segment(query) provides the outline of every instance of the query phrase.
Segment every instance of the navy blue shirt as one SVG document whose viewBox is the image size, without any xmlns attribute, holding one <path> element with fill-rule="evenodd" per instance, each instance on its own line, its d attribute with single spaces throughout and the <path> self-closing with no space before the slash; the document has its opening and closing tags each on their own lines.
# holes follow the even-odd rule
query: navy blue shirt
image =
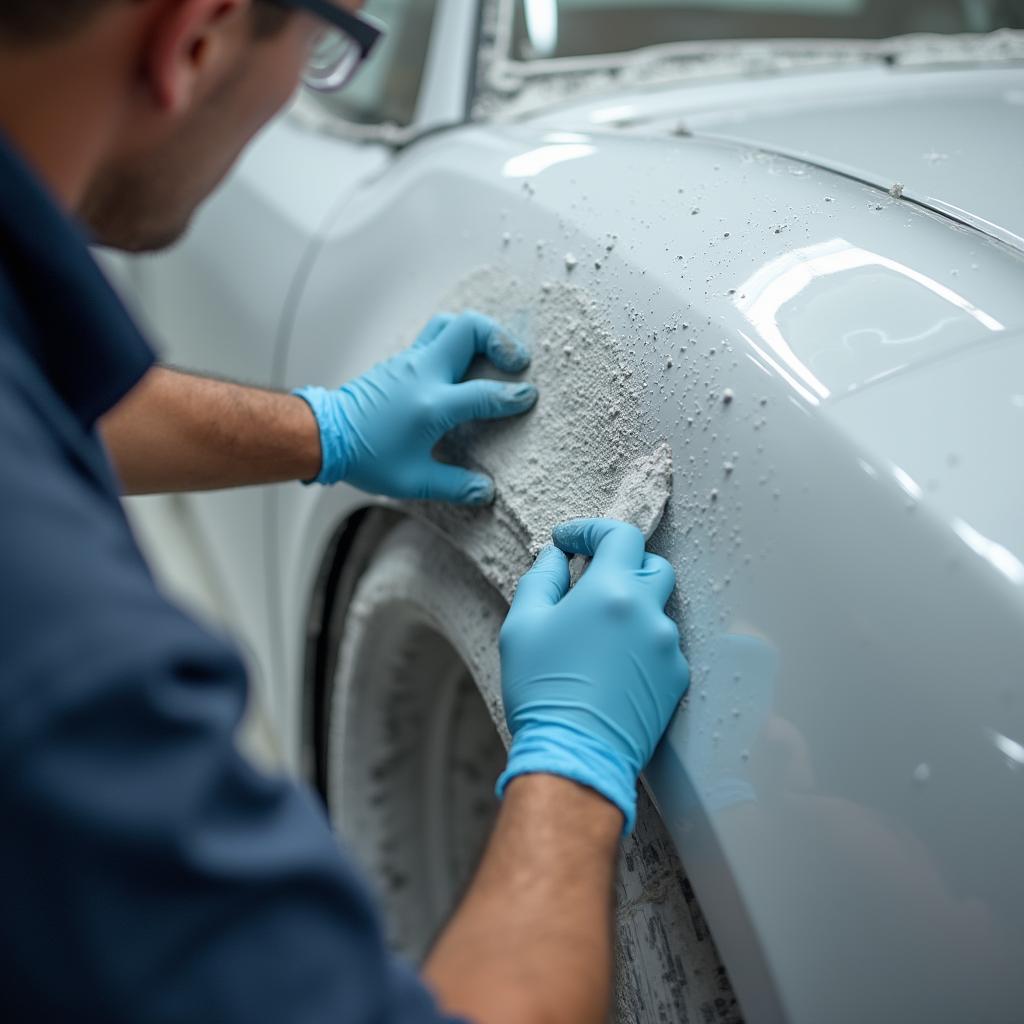
<svg viewBox="0 0 1024 1024">
<path fill-rule="evenodd" d="M 233 740 L 246 700 L 246 678 L 237 654 L 162 598 L 130 532 L 119 503 L 117 483 L 96 432 L 96 420 L 130 390 L 152 364 L 152 353 L 91 258 L 81 232 L 65 218 L 19 158 L 0 140 L 0 890 L 0 1015 L 4 1020 L 200 1024 L 416 1024 L 440 1020 L 432 999 L 412 973 L 388 955 L 369 895 L 338 846 L 315 799 L 304 787 L 259 773 L 239 753 Z"/>
</svg>

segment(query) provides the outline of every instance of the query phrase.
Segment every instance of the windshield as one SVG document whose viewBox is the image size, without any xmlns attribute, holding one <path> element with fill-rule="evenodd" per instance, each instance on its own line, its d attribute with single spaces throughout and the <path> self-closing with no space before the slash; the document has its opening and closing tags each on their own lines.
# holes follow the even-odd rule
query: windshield
<svg viewBox="0 0 1024 1024">
<path fill-rule="evenodd" d="M 1024 0 L 516 0 L 513 56 L 522 60 L 618 53 L 664 43 L 741 39 L 881 39 L 915 33 L 986 33 L 1001 28 L 1024 28 Z"/>
</svg>

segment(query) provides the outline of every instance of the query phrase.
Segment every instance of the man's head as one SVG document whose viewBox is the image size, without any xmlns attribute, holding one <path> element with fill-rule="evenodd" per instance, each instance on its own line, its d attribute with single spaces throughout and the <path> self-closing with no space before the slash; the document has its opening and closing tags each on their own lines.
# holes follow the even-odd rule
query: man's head
<svg viewBox="0 0 1024 1024">
<path fill-rule="evenodd" d="M 90 133 L 68 123 L 69 109 L 51 119 L 65 126 L 67 160 L 89 154 L 78 188 L 69 190 L 68 201 L 102 243 L 134 251 L 162 248 L 181 236 L 198 206 L 223 178 L 248 141 L 285 104 L 297 86 L 319 24 L 303 12 L 290 13 L 267 0 L 2 0 L 0 7 L 0 69 L 15 64 L 27 74 L 39 71 L 26 103 L 40 106 L 78 105 L 82 122 L 96 126 Z M 30 134 L 32 119 L 21 118 Z M 42 115 L 37 132 L 45 131 Z"/>
</svg>

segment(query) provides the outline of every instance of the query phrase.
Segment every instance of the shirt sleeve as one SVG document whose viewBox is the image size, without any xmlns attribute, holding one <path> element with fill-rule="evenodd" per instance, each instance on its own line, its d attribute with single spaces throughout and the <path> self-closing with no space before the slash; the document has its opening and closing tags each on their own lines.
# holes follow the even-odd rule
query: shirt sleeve
<svg viewBox="0 0 1024 1024">
<path fill-rule="evenodd" d="M 0 851 L 0 997 L 5 1019 L 234 1024 L 433 1024 L 443 1019 L 420 980 L 388 953 L 369 893 L 341 853 L 316 798 L 302 786 L 258 772 L 236 749 L 235 733 L 244 708 L 247 682 L 235 652 L 196 625 L 161 597 L 140 556 L 114 494 L 75 465 L 66 448 L 48 435 L 32 404 L 0 374 L 0 819 L 4 822 Z"/>
</svg>

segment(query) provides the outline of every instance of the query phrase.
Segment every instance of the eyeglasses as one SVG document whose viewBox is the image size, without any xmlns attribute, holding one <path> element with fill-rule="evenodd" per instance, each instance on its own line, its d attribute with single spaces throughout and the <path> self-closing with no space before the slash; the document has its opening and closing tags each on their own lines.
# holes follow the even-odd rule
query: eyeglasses
<svg viewBox="0 0 1024 1024">
<path fill-rule="evenodd" d="M 316 91 L 329 92 L 340 89 L 350 82 L 385 33 L 384 27 L 369 17 L 348 11 L 326 0 L 270 0 L 275 4 L 292 9 L 306 11 L 326 22 L 315 38 L 303 77 L 306 86 Z"/>
</svg>

